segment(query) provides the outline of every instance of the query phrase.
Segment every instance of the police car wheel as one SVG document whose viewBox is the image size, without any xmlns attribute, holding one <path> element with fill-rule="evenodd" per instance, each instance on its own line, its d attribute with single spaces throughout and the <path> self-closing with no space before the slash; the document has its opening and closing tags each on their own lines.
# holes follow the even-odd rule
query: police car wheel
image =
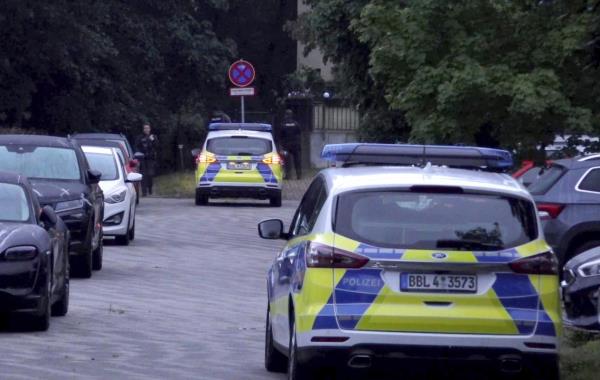
<svg viewBox="0 0 600 380">
<path fill-rule="evenodd" d="M 288 361 L 288 380 L 307 380 L 311 378 L 308 372 L 306 367 L 297 361 L 297 352 L 296 329 L 295 324 L 296 323 L 292 322 L 290 334 L 290 339 Z"/>
<path fill-rule="evenodd" d="M 269 311 L 267 311 L 266 321 L 265 338 L 265 368 L 270 372 L 274 372 L 285 373 L 287 366 L 287 358 L 280 352 L 275 348 L 273 343 L 272 328 L 271 322 L 270 320 Z"/>
<path fill-rule="evenodd" d="M 275 207 L 281 207 L 282 203 L 282 198 L 281 194 L 278 194 L 270 198 L 270 206 Z"/>
<path fill-rule="evenodd" d="M 195 196 L 195 203 L 197 206 L 206 205 L 208 204 L 208 196 L 202 195 L 197 192 Z"/>
</svg>

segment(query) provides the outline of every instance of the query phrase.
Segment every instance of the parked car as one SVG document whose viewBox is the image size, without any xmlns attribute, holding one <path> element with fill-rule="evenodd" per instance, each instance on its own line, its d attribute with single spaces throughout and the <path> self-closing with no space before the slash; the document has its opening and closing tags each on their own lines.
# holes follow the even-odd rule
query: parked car
<svg viewBox="0 0 600 380">
<path fill-rule="evenodd" d="M 512 177 L 516 179 L 526 187 L 527 187 L 537 180 L 541 174 L 543 174 L 544 170 L 552 164 L 552 161 L 546 161 L 546 166 L 540 165 L 536 165 L 534 161 L 530 160 L 524 160 L 518 170 L 512 174 Z"/>
<path fill-rule="evenodd" d="M 528 189 L 533 196 L 541 216 L 546 239 L 556 252 L 562 266 L 570 259 L 578 254 L 600 245 L 600 154 L 555 161 L 537 180 L 530 185 Z"/>
<path fill-rule="evenodd" d="M 580 328 L 600 330 L 600 247 L 596 247 L 582 253 L 568 261 L 564 268 L 564 279 L 562 284 L 565 309 L 569 322 Z"/>
<path fill-rule="evenodd" d="M 103 232 L 104 236 L 114 236 L 118 244 L 123 245 L 129 245 L 130 241 L 135 238 L 135 230 L 136 200 L 137 196 L 134 184 L 141 181 L 142 175 L 138 173 L 127 173 L 125 169 L 123 161 L 116 148 L 110 148 L 87 146 L 82 146 L 85 155 L 91 167 L 96 170 L 102 173 L 100 185 L 104 193 L 104 209 Z"/>
<path fill-rule="evenodd" d="M 67 315 L 69 303 L 69 274 L 68 229 L 50 206 L 41 208 L 30 184 L 26 177 L 18 174 L 0 172 L 0 311 L 23 314 L 32 329 L 41 331 L 48 330 L 51 315 L 62 316 Z"/>
<path fill-rule="evenodd" d="M 85 278 L 91 277 L 93 268 L 99 269 L 102 265 L 103 244 L 102 239 L 102 224 L 104 208 L 103 194 L 98 184 L 102 173 L 91 169 L 79 145 L 70 139 L 46 136 L 12 135 L 2 135 L 0 139 L 0 170 L 19 173 L 27 176 L 42 206 L 50 205 L 63 220 L 70 230 L 70 252 L 72 274 Z"/>
<path fill-rule="evenodd" d="M 139 152 L 135 152 L 128 140 L 123 134 L 97 133 L 79 133 L 71 136 L 74 139 L 81 145 L 91 146 L 112 147 L 118 148 L 121 155 L 125 163 L 125 169 L 127 173 L 140 173 L 140 160 L 144 159 L 144 154 Z M 139 204 L 140 184 L 141 183 L 137 182 L 134 185 L 136 189 L 136 204 Z"/>
</svg>

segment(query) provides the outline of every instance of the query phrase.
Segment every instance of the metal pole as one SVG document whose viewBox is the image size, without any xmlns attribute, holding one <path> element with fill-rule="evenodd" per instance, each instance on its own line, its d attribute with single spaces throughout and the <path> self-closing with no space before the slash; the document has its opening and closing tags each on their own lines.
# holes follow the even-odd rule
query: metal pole
<svg viewBox="0 0 600 380">
<path fill-rule="evenodd" d="M 241 96 L 241 122 L 244 123 L 245 123 L 245 105 L 244 96 Z"/>
</svg>

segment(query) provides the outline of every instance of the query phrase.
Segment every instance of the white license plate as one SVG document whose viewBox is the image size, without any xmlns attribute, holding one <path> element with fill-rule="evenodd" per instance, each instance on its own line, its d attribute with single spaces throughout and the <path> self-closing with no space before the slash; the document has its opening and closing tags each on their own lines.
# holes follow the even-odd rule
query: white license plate
<svg viewBox="0 0 600 380">
<path fill-rule="evenodd" d="M 227 168 L 230 170 L 250 170 L 251 168 L 251 164 L 248 162 L 237 163 L 235 162 L 230 162 L 229 164 L 228 162 Z"/>
<path fill-rule="evenodd" d="M 403 291 L 448 292 L 462 292 L 473 293 L 477 292 L 477 275 L 471 275 L 427 274 L 420 274 L 402 273 L 400 276 L 400 287 Z"/>
</svg>

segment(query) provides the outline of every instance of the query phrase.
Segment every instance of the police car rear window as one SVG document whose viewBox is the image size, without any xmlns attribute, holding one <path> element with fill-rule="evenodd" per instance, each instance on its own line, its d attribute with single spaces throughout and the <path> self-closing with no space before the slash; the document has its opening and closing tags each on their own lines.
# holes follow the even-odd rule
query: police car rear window
<svg viewBox="0 0 600 380">
<path fill-rule="evenodd" d="M 217 155 L 221 155 L 228 156 L 232 155 L 241 156 L 254 156 L 267 154 L 273 151 L 272 141 L 267 139 L 242 136 L 232 136 L 230 137 L 219 137 L 208 140 L 206 150 Z"/>
<path fill-rule="evenodd" d="M 417 192 L 403 191 L 378 191 L 376 192 L 353 192 L 341 194 L 338 200 L 335 227 L 336 233 L 361 242 L 379 247 L 385 247 L 432 250 L 436 249 L 474 251 L 487 251 L 513 248 L 529 242 L 537 238 L 536 216 L 533 204 L 525 200 L 500 196 L 463 193 Z"/>
</svg>

